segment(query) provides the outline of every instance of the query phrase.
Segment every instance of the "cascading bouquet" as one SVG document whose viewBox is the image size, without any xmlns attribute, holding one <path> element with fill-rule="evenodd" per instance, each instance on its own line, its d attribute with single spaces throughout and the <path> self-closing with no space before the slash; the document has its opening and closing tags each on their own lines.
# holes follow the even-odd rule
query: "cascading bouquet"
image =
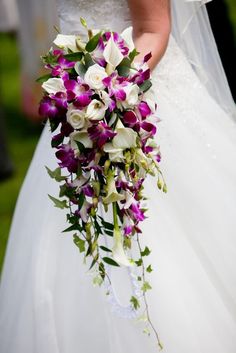
<svg viewBox="0 0 236 353">
<path fill-rule="evenodd" d="M 146 219 L 144 206 L 143 183 L 148 174 L 156 176 L 158 188 L 166 192 L 167 188 L 159 166 L 161 158 L 160 150 L 154 139 L 157 129 L 156 125 L 160 120 L 156 115 L 156 103 L 146 94 L 151 87 L 150 72 L 147 63 L 152 53 L 147 54 L 141 62 L 135 64 L 134 60 L 138 53 L 125 33 L 120 34 L 110 31 L 95 31 L 88 29 L 86 22 L 81 17 L 81 22 L 88 32 L 88 42 L 83 42 L 79 36 L 58 34 L 54 42 L 57 48 L 52 48 L 42 59 L 50 73 L 38 79 L 42 84 L 44 95 L 40 103 L 39 113 L 49 119 L 52 135 L 51 145 L 55 149 L 59 167 L 54 170 L 47 169 L 50 176 L 60 183 L 59 199 L 49 195 L 56 207 L 68 209 L 67 220 L 70 225 L 64 232 L 73 231 L 74 242 L 95 273 L 93 283 L 101 285 L 105 279 L 111 281 L 107 269 L 111 266 L 124 266 L 136 268 L 138 272 L 136 279 L 140 287 L 140 297 L 133 295 L 130 299 L 130 304 L 135 312 L 140 308 L 140 299 L 144 301 L 147 326 L 144 331 L 148 333 L 148 325 L 154 330 L 160 348 L 163 348 L 149 315 L 146 294 L 151 287 L 145 275 L 153 270 L 151 265 L 145 266 L 143 257 L 149 255 L 150 250 L 147 246 L 142 250 L 140 243 L 141 230 L 138 223 Z M 133 258 L 132 251 L 134 243 L 138 249 L 138 257 Z M 106 217 L 110 211 L 111 218 Z"/>
</svg>

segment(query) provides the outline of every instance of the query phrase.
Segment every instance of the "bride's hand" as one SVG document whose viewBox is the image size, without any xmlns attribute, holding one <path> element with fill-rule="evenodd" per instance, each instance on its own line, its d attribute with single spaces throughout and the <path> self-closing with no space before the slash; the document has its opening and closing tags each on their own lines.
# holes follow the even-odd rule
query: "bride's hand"
<svg viewBox="0 0 236 353">
<path fill-rule="evenodd" d="M 148 62 L 150 69 L 153 70 L 164 54 L 167 47 L 171 27 L 170 4 L 170 0 L 128 0 L 133 28 L 133 38 L 135 46 L 140 54 L 136 58 L 136 62 L 141 61 L 146 54 L 150 52 L 152 53 L 152 58 Z"/>
</svg>

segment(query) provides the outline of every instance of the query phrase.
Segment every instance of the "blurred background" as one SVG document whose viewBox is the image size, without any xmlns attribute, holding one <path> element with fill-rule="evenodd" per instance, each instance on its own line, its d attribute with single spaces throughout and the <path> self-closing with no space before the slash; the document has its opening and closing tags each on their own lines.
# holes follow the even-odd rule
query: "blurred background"
<svg viewBox="0 0 236 353">
<path fill-rule="evenodd" d="M 34 81 L 43 73 L 39 57 L 49 49 L 52 40 L 55 36 L 56 32 L 53 27 L 57 25 L 56 9 L 55 0 L 0 0 L 0 273 L 2 267 L 12 216 L 19 191 L 44 124 L 38 115 L 37 111 L 40 98 L 40 85 Z M 214 0 L 208 7 L 210 20 L 216 37 L 217 43 L 234 98 L 236 100 L 235 79 L 235 67 L 236 61 L 235 54 L 236 22 L 236 0 Z"/>
</svg>

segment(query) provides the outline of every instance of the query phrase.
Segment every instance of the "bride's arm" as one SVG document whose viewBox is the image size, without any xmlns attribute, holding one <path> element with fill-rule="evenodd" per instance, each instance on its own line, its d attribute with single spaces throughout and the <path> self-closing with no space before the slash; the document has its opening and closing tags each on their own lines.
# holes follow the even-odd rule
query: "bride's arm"
<svg viewBox="0 0 236 353">
<path fill-rule="evenodd" d="M 140 61 L 148 52 L 152 51 L 152 57 L 148 63 L 151 70 L 156 66 L 164 54 L 167 46 L 171 27 L 170 4 L 170 0 L 128 0 L 133 28 L 133 37 L 135 45 L 140 54 L 136 57 L 136 61 Z"/>
</svg>

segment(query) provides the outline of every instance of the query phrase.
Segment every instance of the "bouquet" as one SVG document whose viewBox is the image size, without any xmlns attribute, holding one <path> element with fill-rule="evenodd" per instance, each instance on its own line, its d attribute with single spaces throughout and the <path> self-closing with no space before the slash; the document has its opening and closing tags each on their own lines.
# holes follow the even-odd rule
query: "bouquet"
<svg viewBox="0 0 236 353">
<path fill-rule="evenodd" d="M 88 39 L 85 43 L 79 36 L 58 34 L 54 42 L 55 46 L 42 59 L 50 73 L 39 78 L 44 92 L 39 109 L 40 114 L 49 119 L 52 135 L 51 143 L 58 161 L 58 168 L 51 170 L 46 167 L 51 178 L 60 183 L 59 198 L 49 195 L 55 206 L 67 210 L 67 221 L 69 225 L 63 232 L 73 232 L 73 240 L 94 274 L 93 283 L 100 285 L 106 280 L 110 282 L 108 269 L 112 266 L 125 266 L 137 269 L 136 279 L 140 289 L 140 295 L 130 297 L 130 303 L 133 311 L 137 311 L 144 302 L 146 327 L 143 331 L 150 334 L 149 327 L 154 331 L 161 349 L 161 342 L 149 316 L 146 292 L 152 288 L 146 277 L 152 270 L 151 265 L 145 266 L 144 259 L 151 251 L 148 247 L 142 248 L 140 242 L 142 232 L 139 225 L 146 217 L 145 199 L 143 182 L 149 174 L 157 178 L 157 187 L 167 193 L 167 188 L 159 166 L 161 158 L 160 148 L 154 140 L 157 130 L 157 124 L 160 120 L 156 112 L 157 106 L 147 93 L 152 85 L 147 61 L 151 58 L 151 52 L 146 55 L 142 62 L 136 63 L 134 58 L 139 54 L 125 32 L 121 34 L 110 31 L 89 30 L 85 21 L 81 17 L 81 22 L 88 34 Z M 138 250 L 134 257 L 131 252 L 135 243 Z M 112 219 L 105 216 L 110 212 Z"/>
</svg>

